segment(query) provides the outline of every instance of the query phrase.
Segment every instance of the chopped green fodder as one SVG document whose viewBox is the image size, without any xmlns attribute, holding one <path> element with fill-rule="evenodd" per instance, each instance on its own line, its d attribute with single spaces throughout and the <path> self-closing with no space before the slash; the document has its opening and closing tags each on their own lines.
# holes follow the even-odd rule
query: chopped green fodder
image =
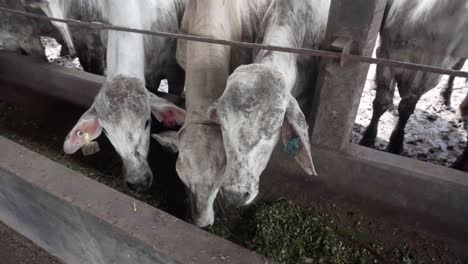
<svg viewBox="0 0 468 264">
<path fill-rule="evenodd" d="M 334 263 L 338 264 L 353 263 L 366 263 L 369 257 L 365 250 L 355 250 L 345 245 L 331 228 L 327 220 L 320 216 L 307 216 L 305 212 L 299 207 L 287 201 L 282 201 L 271 206 L 264 206 L 259 210 L 255 216 L 257 223 L 257 227 L 255 239 L 256 243 L 256 250 L 260 253 L 267 255 L 280 262 L 285 263 Z"/>
<path fill-rule="evenodd" d="M 408 264 L 415 263 L 407 246 L 401 248 L 388 250 L 374 242 L 356 240 L 360 236 L 338 230 L 328 217 L 318 214 L 309 213 L 300 207 L 285 199 L 281 199 L 277 203 L 257 205 L 238 211 L 237 220 L 230 223 L 225 219 L 232 219 L 232 215 L 217 221 L 210 231 L 216 234 L 264 255 L 278 262 L 287 264 L 306 263 L 340 264 L 389 263 L 399 263 Z"/>
</svg>

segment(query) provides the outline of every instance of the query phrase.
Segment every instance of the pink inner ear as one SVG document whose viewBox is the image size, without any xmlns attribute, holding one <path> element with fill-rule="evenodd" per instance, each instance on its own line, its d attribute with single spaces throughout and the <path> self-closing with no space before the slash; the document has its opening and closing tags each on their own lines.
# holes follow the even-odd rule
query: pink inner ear
<svg viewBox="0 0 468 264">
<path fill-rule="evenodd" d="M 68 135 L 64 143 L 63 149 L 66 154 L 72 154 L 79 150 L 86 142 L 84 137 L 78 136 L 78 132 L 81 131 L 89 134 L 90 140 L 96 139 L 102 132 L 102 128 L 96 118 L 92 118 L 90 119 L 80 120 L 78 124 L 74 127 Z"/>
<path fill-rule="evenodd" d="M 292 139 L 294 135 L 292 126 L 285 120 L 282 127 L 282 140 L 284 144 L 286 144 Z"/>
<path fill-rule="evenodd" d="M 182 125 L 184 123 L 185 119 L 185 111 L 179 108 L 170 106 L 171 107 L 165 107 L 160 117 L 161 117 L 161 122 L 167 127 L 172 128 L 178 125 Z"/>
<path fill-rule="evenodd" d="M 212 110 L 209 114 L 210 115 L 209 117 L 212 122 L 216 124 L 219 124 L 219 117 L 216 109 Z"/>
<path fill-rule="evenodd" d="M 66 154 L 72 154 L 74 153 L 84 145 L 84 143 L 85 143 L 83 138 L 81 138 L 76 134 L 77 132 L 76 130 L 72 130 L 67 136 L 67 137 L 64 143 L 63 149 Z"/>
<path fill-rule="evenodd" d="M 300 140 L 300 148 L 299 152 L 295 158 L 298 162 L 304 169 L 307 172 L 311 175 L 316 175 L 312 160 L 311 159 L 309 150 L 302 140 Z M 285 120 L 283 124 L 282 131 L 282 139 L 284 144 L 287 145 L 289 141 L 299 136 L 291 124 Z"/>
<path fill-rule="evenodd" d="M 174 128 L 177 124 L 176 114 L 171 110 L 169 110 L 163 112 L 161 118 L 162 116 L 162 121 L 165 127 Z"/>
</svg>

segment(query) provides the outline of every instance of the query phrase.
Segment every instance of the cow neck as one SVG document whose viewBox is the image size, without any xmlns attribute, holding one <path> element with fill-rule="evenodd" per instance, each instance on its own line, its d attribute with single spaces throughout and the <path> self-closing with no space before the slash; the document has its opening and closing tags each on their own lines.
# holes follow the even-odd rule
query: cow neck
<svg viewBox="0 0 468 264">
<path fill-rule="evenodd" d="M 203 43 L 188 42 L 185 47 L 186 65 L 186 106 L 188 114 L 187 119 L 205 120 L 207 114 L 206 113 L 211 104 L 221 96 L 226 86 L 227 79 L 230 73 L 231 55 L 231 48 L 227 46 L 216 45 Z M 192 35 L 205 36 L 219 39 L 234 40 L 241 40 L 241 17 L 239 5 L 239 0 L 231 1 L 198 0 L 189 4 L 190 8 L 196 8 L 196 12 L 188 13 L 190 17 L 184 18 L 188 23 L 187 32 Z"/>
<path fill-rule="evenodd" d="M 219 67 L 213 68 L 198 67 L 194 65 L 192 70 L 190 65 L 189 67 L 190 70 L 186 71 L 186 106 L 189 118 L 193 115 L 196 119 L 205 118 L 207 110 L 222 94 L 226 85 L 228 74 L 228 65 L 220 65 Z"/>
<path fill-rule="evenodd" d="M 281 73 L 285 82 L 287 91 L 291 92 L 294 87 L 296 79 L 298 74 L 297 61 L 297 55 L 291 53 L 271 51 L 260 51 L 256 59 L 257 63 L 263 64 L 273 68 Z M 272 30 L 267 32 L 264 39 L 264 44 L 280 46 L 287 47 L 301 47 L 298 44 L 291 41 L 295 38 L 291 29 L 287 26 L 280 26 L 282 27 L 277 27 Z"/>
<path fill-rule="evenodd" d="M 144 73 L 145 59 L 144 37 L 142 34 L 130 33 L 115 31 L 108 31 L 108 45 L 107 54 L 108 66 L 107 79 L 109 80 L 120 74 L 130 77 L 134 77 L 144 81 L 145 77 Z M 141 10 L 138 1 L 118 0 L 114 0 L 109 3 L 109 22 L 114 25 L 140 29 L 143 29 L 143 24 Z"/>
</svg>

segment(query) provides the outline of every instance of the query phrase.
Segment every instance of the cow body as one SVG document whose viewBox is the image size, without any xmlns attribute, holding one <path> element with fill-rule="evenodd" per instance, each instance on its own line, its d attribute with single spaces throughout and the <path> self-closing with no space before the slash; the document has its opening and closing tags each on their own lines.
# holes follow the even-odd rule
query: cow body
<svg viewBox="0 0 468 264">
<path fill-rule="evenodd" d="M 418 1 L 406 0 L 392 0 L 387 4 L 385 17 L 381 30 L 381 42 L 377 52 L 379 58 L 391 59 L 447 68 L 453 67 L 460 69 L 463 63 L 459 59 L 468 57 L 468 39 L 467 28 L 468 18 L 465 14 L 468 10 L 468 4 L 463 0 Z M 399 120 L 391 136 L 387 150 L 392 153 L 399 153 L 403 152 L 404 130 L 408 120 L 421 96 L 436 86 L 441 79 L 441 75 L 432 73 L 406 70 L 378 65 L 376 78 L 377 92 L 373 105 L 373 116 L 370 124 L 366 130 L 360 144 L 373 147 L 377 133 L 379 119 L 393 104 L 393 100 L 395 85 L 398 84 L 398 89 L 402 99 L 398 107 L 399 115 Z"/>
<path fill-rule="evenodd" d="M 169 85 L 169 92 L 179 95 L 183 92 L 184 73 L 178 64 L 176 58 L 176 40 L 168 38 L 163 38 L 146 35 L 134 36 L 140 34 L 130 34 L 122 32 L 113 31 L 109 31 L 107 38 L 109 39 L 109 46 L 118 43 L 110 40 L 113 38 L 126 38 L 129 42 L 122 42 L 122 49 L 134 54 L 141 53 L 133 48 L 133 45 L 143 45 L 143 53 L 135 56 L 145 56 L 138 61 L 144 61 L 144 76 L 142 76 L 146 81 L 146 85 L 151 91 L 156 91 L 160 84 L 161 80 L 167 78 Z M 186 5 L 186 0 L 146 0 L 142 1 L 128 1 L 129 8 L 136 9 L 140 17 L 135 17 L 130 23 L 127 18 L 129 10 L 121 8 L 115 10 L 122 10 L 122 13 L 108 15 L 108 19 L 111 24 L 147 30 L 177 33 L 179 29 L 180 22 Z M 108 78 L 124 71 L 133 70 L 139 65 L 125 65 L 121 63 L 108 62 L 109 67 L 118 67 L 116 68 L 108 68 L 107 72 Z M 108 0 L 111 10 L 113 10 L 112 5 L 119 5 L 114 1 Z M 109 55 L 107 59 L 112 59 Z"/>
<path fill-rule="evenodd" d="M 214 220 L 213 202 L 223 183 L 224 169 L 226 163 L 224 149 L 220 127 L 210 121 L 207 114 L 209 106 L 222 95 L 229 75 L 238 65 L 252 62 L 252 53 L 248 50 L 204 43 L 178 41 L 177 59 L 186 71 L 186 81 L 185 86 L 187 115 L 185 124 L 178 134 L 174 133 L 154 136 L 165 145 L 173 145 L 179 152 L 176 168 L 180 178 L 190 190 L 191 206 L 195 224 L 201 227 L 211 225 Z M 270 1 L 266 0 L 233 0 L 229 1 L 207 0 L 189 0 L 182 24 L 182 31 L 188 34 L 230 40 L 254 42 L 257 37 L 261 21 Z"/>
<path fill-rule="evenodd" d="M 103 131 L 121 157 L 123 162 L 125 181 L 129 188 L 136 191 L 142 191 L 147 189 L 152 185 L 153 176 L 147 162 L 147 158 L 149 147 L 149 132 L 151 120 L 151 112 L 161 122 L 168 126 L 182 125 L 184 119 L 185 111 L 165 100 L 156 96 L 146 89 L 146 82 L 153 73 L 170 56 L 174 56 L 175 52 L 167 51 L 172 47 L 163 39 L 150 37 L 139 34 L 114 31 L 109 31 L 107 38 L 107 80 L 96 97 L 92 106 L 81 118 L 69 134 L 64 144 L 64 151 L 70 154 L 75 152 L 90 140 L 96 139 Z M 133 28 L 148 29 L 159 28 L 176 23 L 171 19 L 177 17 L 176 2 L 161 0 L 109 0 L 101 2 L 104 11 L 103 16 L 105 20 L 114 25 Z M 165 18 L 170 21 L 164 22 Z"/>
<path fill-rule="evenodd" d="M 305 170 L 311 174 L 315 174 L 310 153 L 310 146 L 305 118 L 294 96 L 303 96 L 308 91 L 311 96 L 316 77 L 314 73 L 317 61 L 309 57 L 301 57 L 294 54 L 266 51 L 256 51 L 252 53 L 250 65 L 233 68 L 228 56 L 234 52 L 227 47 L 194 43 L 194 48 L 192 52 L 183 44 L 178 47 L 187 50 L 188 58 L 181 61 L 185 64 L 187 75 L 186 87 L 187 93 L 187 120 L 176 141 L 166 139 L 165 144 L 171 143 L 178 144 L 180 154 L 177 166 L 177 170 L 181 178 L 192 191 L 195 223 L 200 226 L 210 225 L 213 221 L 212 204 L 220 188 L 228 200 L 240 204 L 250 203 L 258 194 L 259 176 L 264 169 L 279 138 L 282 129 L 284 139 L 289 140 L 293 137 L 300 137 L 299 153 L 296 157 Z M 275 0 L 253 10 L 262 10 L 248 14 L 263 14 L 264 9 L 268 4 L 268 8 L 259 25 L 254 27 L 255 41 L 262 44 L 292 47 L 317 48 L 324 37 L 330 1 L 297 1 Z M 220 31 L 207 28 L 196 34 L 203 35 Z M 222 21 L 214 23 L 211 17 L 206 19 L 219 28 L 226 28 Z M 234 35 L 220 35 L 210 37 L 237 40 Z M 193 19 L 189 25 L 205 25 L 201 20 Z M 227 9 L 232 13 L 236 8 L 232 6 Z M 229 26 L 236 25 L 237 20 L 233 20 Z M 231 69 L 236 70 L 227 78 Z M 241 30 L 245 32 L 245 23 Z M 161 142 L 165 138 L 157 137 Z M 243 40 L 250 41 L 251 37 Z"/>
<path fill-rule="evenodd" d="M 69 27 L 67 24 L 53 21 L 52 23 L 60 33 L 64 41 L 66 47 L 70 56 L 78 56 L 81 64 L 84 70 L 93 73 L 103 75 L 105 68 L 105 46 L 101 41 L 101 36 L 99 31 L 93 30 L 83 27 Z M 40 8 L 46 16 L 63 19 L 74 19 L 89 22 L 94 21 L 102 23 L 104 14 L 104 5 L 102 0 L 21 0 L 26 4 L 32 7 Z"/>
<path fill-rule="evenodd" d="M 157 0 L 129 1 L 125 3 L 107 0 L 23 0 L 33 6 L 40 7 L 46 15 L 64 19 L 75 19 L 87 22 L 99 22 L 140 29 L 177 33 L 187 0 L 173 0 L 167 1 Z M 109 43 L 117 43 L 108 39 L 113 36 L 126 36 L 117 32 L 111 31 L 98 31 L 82 27 L 70 27 L 63 23 L 53 22 L 62 34 L 69 50 L 76 53 L 85 71 L 101 75 L 105 73 L 114 77 L 117 71 L 112 66 L 118 67 L 114 62 L 106 63 L 106 48 Z M 157 90 L 162 79 L 168 78 L 171 93 L 179 94 L 183 91 L 184 74 L 177 62 L 175 57 L 176 47 L 176 40 L 145 35 L 142 37 L 144 44 L 144 73 L 147 87 L 153 91 Z M 117 5 L 125 5 L 129 8 L 118 13 Z M 130 21 L 128 17 L 132 17 L 136 14 L 140 16 Z M 106 70 L 106 65 L 112 67 Z M 130 46 L 136 43 L 126 45 Z"/>
<path fill-rule="evenodd" d="M 311 156 L 307 122 L 298 102 L 304 107 L 311 102 L 317 74 L 317 60 L 310 57 L 287 53 L 263 50 L 257 53 L 253 64 L 239 67 L 229 78 L 225 92 L 217 102 L 212 106 L 209 114 L 213 120 L 221 125 L 227 159 L 227 163 L 224 188 L 225 195 L 242 204 L 249 204 L 258 194 L 260 174 L 263 172 L 278 141 L 281 137 L 285 145 L 296 144 L 295 153 L 291 153 L 306 172 L 312 175 L 316 175 Z M 266 15 L 263 24 L 259 42 L 263 44 L 299 48 L 318 48 L 324 38 L 330 3 L 329 0 L 275 0 Z"/>
</svg>

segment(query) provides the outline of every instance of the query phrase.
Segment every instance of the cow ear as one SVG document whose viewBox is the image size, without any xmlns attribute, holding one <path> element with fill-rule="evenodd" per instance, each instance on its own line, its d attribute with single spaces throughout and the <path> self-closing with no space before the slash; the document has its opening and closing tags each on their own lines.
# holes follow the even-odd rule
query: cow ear
<svg viewBox="0 0 468 264">
<path fill-rule="evenodd" d="M 176 153 L 178 152 L 178 132 L 172 131 L 167 131 L 157 134 L 152 134 L 152 137 L 156 140 L 164 147 L 168 148 L 171 152 Z"/>
<path fill-rule="evenodd" d="M 184 124 L 185 120 L 186 112 L 185 110 L 177 106 L 171 102 L 159 97 L 152 93 L 150 93 L 150 103 L 151 111 L 158 121 L 162 123 L 167 127 L 171 128 L 176 126 L 176 124 L 180 126 Z"/>
<path fill-rule="evenodd" d="M 296 159 L 296 160 L 307 173 L 311 175 L 317 175 L 314 166 L 311 153 L 311 149 L 308 131 L 308 125 L 304 115 L 294 97 L 290 96 L 290 100 L 288 105 L 283 123 L 282 132 L 282 140 L 285 146 L 285 151 Z"/>
<path fill-rule="evenodd" d="M 82 147 L 86 142 L 85 135 L 87 132 L 90 142 L 98 137 L 99 137 L 102 132 L 102 128 L 100 124 L 98 119 L 97 114 L 93 105 L 88 111 L 84 113 L 77 123 L 69 133 L 66 138 L 64 142 L 63 149 L 66 154 L 73 154 Z"/>
<path fill-rule="evenodd" d="M 217 109 L 218 105 L 218 100 L 216 100 L 209 108 L 207 113 L 208 115 L 209 120 L 216 124 L 220 124 L 219 122 L 219 118 Z"/>
</svg>

